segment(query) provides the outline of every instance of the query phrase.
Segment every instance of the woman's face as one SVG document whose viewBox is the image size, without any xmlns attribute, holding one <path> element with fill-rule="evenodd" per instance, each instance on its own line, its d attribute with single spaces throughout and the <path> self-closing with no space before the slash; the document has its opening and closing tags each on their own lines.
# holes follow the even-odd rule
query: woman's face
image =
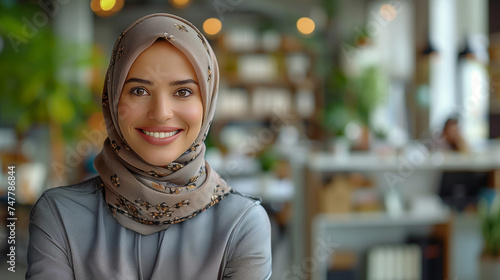
<svg viewBox="0 0 500 280">
<path fill-rule="evenodd" d="M 185 55 L 171 44 L 165 41 L 157 41 L 150 47 L 140 54 L 131 67 L 124 84 L 118 106 L 119 127 L 127 143 L 142 159 L 151 164 L 161 166 L 171 163 L 187 150 L 194 142 L 200 131 L 203 118 L 203 108 L 201 94 L 194 69 Z"/>
</svg>

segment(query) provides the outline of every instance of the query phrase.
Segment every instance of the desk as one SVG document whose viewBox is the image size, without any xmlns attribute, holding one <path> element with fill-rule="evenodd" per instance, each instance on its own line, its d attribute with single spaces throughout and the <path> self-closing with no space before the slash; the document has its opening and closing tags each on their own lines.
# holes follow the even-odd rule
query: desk
<svg viewBox="0 0 500 280">
<path fill-rule="evenodd" d="M 417 216 L 407 214 L 397 217 L 391 217 L 384 213 L 350 214 L 319 214 L 313 219 L 311 247 L 314 251 L 326 242 L 336 244 L 338 250 L 346 249 L 361 254 L 365 249 L 378 244 L 385 244 L 404 243 L 409 233 L 414 234 L 429 235 L 432 231 L 434 226 L 448 227 L 449 215 L 446 211 L 437 215 L 431 217 Z M 326 279 L 330 258 L 323 258 L 317 257 L 317 269 L 312 271 L 312 279 Z"/>
<path fill-rule="evenodd" d="M 394 175 L 409 180 L 413 177 L 420 177 L 420 172 L 439 173 L 443 171 L 486 171 L 500 169 L 500 150 L 492 144 L 491 148 L 486 148 L 479 152 L 470 154 L 448 153 L 435 153 L 431 154 L 423 152 L 411 152 L 396 156 L 384 157 L 371 153 L 354 153 L 344 157 L 336 156 L 330 153 L 320 152 L 311 153 L 307 152 L 295 156 L 294 170 L 295 190 L 296 188 L 294 201 L 296 222 L 294 229 L 294 242 L 297 254 L 294 264 L 300 267 L 305 259 L 311 255 L 319 236 L 327 236 L 330 230 L 338 230 L 341 225 L 350 228 L 388 223 L 397 228 L 403 228 L 415 225 L 423 226 L 441 224 L 446 220 L 446 216 L 439 216 L 427 219 L 406 218 L 402 220 L 391 220 L 385 221 L 382 215 L 370 223 L 362 216 L 350 216 L 354 219 L 349 222 L 350 218 L 321 214 L 319 208 L 319 190 L 323 185 L 323 175 L 327 173 L 350 172 L 367 172 Z M 311 272 L 313 279 L 325 279 L 328 259 L 323 262 L 318 262 L 318 267 Z M 422 188 L 429 188 L 429 186 L 422 186 Z"/>
<path fill-rule="evenodd" d="M 380 156 L 370 153 L 353 153 L 345 157 L 339 157 L 329 153 L 311 153 L 308 158 L 306 165 L 311 171 L 318 172 L 327 172 L 350 171 L 356 172 L 367 171 L 397 171 L 405 167 L 409 167 L 415 170 L 446 170 L 450 171 L 457 170 L 466 170 L 470 171 L 483 170 L 488 170 L 500 168 L 500 152 L 496 151 L 489 152 L 485 151 L 477 154 L 466 154 L 447 152 L 439 152 L 431 154 L 418 153 L 395 156 Z"/>
</svg>

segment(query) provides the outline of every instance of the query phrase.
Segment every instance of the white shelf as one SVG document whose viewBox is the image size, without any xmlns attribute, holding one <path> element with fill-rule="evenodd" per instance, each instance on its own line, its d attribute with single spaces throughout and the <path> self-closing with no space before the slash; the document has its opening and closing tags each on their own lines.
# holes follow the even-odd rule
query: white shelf
<svg viewBox="0 0 500 280">
<path fill-rule="evenodd" d="M 318 214 L 313 221 L 315 227 L 328 228 L 328 229 L 374 227 L 406 226 L 421 225 L 436 224 L 446 222 L 450 217 L 448 210 L 441 213 L 437 213 L 434 215 L 422 215 L 406 213 L 398 216 L 393 216 L 389 215 L 385 212 L 367 213 L 332 214 Z"/>
<path fill-rule="evenodd" d="M 281 180 L 271 176 L 266 176 L 261 174 L 257 174 L 250 177 L 234 178 L 228 183 L 236 190 L 246 194 L 256 196 L 261 198 L 263 202 L 270 203 L 281 203 L 291 201 L 294 195 L 294 186 L 292 181 L 288 179 L 281 179 Z"/>
<path fill-rule="evenodd" d="M 434 169 L 443 170 L 467 170 L 471 171 L 480 170 L 488 170 L 500 168 L 500 154 L 496 152 L 468 154 L 454 153 L 437 153 L 424 155 L 423 153 L 412 158 L 411 156 L 389 156 L 385 157 L 376 155 L 371 153 L 354 153 L 344 156 L 336 156 L 332 153 L 312 153 L 307 160 L 307 164 L 311 170 L 318 172 L 353 171 L 392 171 L 409 166 L 416 170 L 430 170 Z"/>
<path fill-rule="evenodd" d="M 362 152 L 356 152 L 341 156 L 326 152 L 313 152 L 307 151 L 297 152 L 298 156 L 293 157 L 291 161 L 294 167 L 295 197 L 294 201 L 297 209 L 294 213 L 298 221 L 294 229 L 299 233 L 294 240 L 299 245 L 307 235 L 307 224 L 311 225 L 309 239 L 310 246 L 303 246 L 299 248 L 298 256 L 294 260 L 294 264 L 299 266 L 303 265 L 306 258 L 312 257 L 317 265 L 311 272 L 314 280 L 326 279 L 330 253 L 334 255 L 335 251 L 346 249 L 353 252 L 363 254 L 367 248 L 380 244 L 393 244 L 404 243 L 408 236 L 425 236 L 430 235 L 435 225 L 445 224 L 453 219 L 448 212 L 435 212 L 435 214 L 413 215 L 409 212 L 399 217 L 391 216 L 385 213 L 349 214 L 327 214 L 315 213 L 311 215 L 304 213 L 303 209 L 307 209 L 307 203 L 318 203 L 314 201 L 306 201 L 304 197 L 305 191 L 316 190 L 326 172 L 363 172 L 370 173 L 374 180 L 383 184 L 375 184 L 382 187 L 388 184 L 386 173 L 389 172 L 401 177 L 402 181 L 396 182 L 399 189 L 411 198 L 434 192 L 436 177 L 441 171 L 487 171 L 500 169 L 500 142 L 496 141 L 491 142 L 469 154 L 449 152 L 440 152 L 428 153 L 424 151 L 419 153 L 415 152 L 415 147 L 408 147 L 400 155 L 382 156 L 376 153 Z M 304 249 L 309 248 L 309 253 Z"/>
<path fill-rule="evenodd" d="M 451 217 L 448 211 L 444 211 L 433 215 L 415 215 L 408 213 L 396 217 L 391 216 L 384 212 L 370 213 L 334 214 L 320 214 L 314 217 L 311 243 L 313 250 L 313 256 L 317 261 L 317 269 L 313 271 L 313 280 L 321 280 L 326 279 L 330 258 L 316 257 L 314 252 L 318 251 L 318 256 L 325 256 L 321 250 L 332 250 L 326 252 L 335 257 L 335 250 L 343 250 L 347 249 L 357 252 L 361 252 L 365 249 L 376 244 L 392 244 L 404 242 L 405 238 L 410 234 L 428 233 L 428 230 L 434 225 L 447 223 Z"/>
</svg>

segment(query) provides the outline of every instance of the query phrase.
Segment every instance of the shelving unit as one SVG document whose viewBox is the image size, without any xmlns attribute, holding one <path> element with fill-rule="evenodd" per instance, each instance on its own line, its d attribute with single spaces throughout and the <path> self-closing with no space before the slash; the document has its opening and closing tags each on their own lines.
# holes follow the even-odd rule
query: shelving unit
<svg viewBox="0 0 500 280">
<path fill-rule="evenodd" d="M 450 217 L 448 213 L 444 212 L 438 215 L 430 217 L 409 215 L 404 215 L 397 217 L 392 217 L 384 213 L 356 214 L 340 215 L 324 214 L 320 214 L 314 217 L 311 243 L 313 250 L 320 247 L 323 242 L 338 244 L 338 250 L 349 250 L 361 254 L 368 248 L 375 245 L 404 243 L 409 233 L 414 234 L 428 235 L 432 234 L 433 229 L 437 227 L 441 228 L 440 232 L 449 240 L 449 221 Z M 313 279 L 318 280 L 326 279 L 330 258 L 316 258 L 318 262 L 317 270 L 313 270 Z M 335 258 L 335 251 L 332 251 L 332 257 Z"/>
<path fill-rule="evenodd" d="M 214 49 L 218 56 L 221 73 L 221 81 L 218 108 L 213 125 L 216 131 L 220 131 L 223 127 L 230 123 L 263 124 L 272 130 L 275 135 L 279 132 L 279 127 L 287 124 L 299 126 L 309 138 L 316 139 L 321 132 L 317 114 L 322 102 L 321 91 L 320 87 L 322 83 L 313 71 L 317 56 L 294 38 L 281 35 L 277 32 L 263 32 L 256 30 L 249 31 L 245 29 L 240 33 L 247 33 L 242 38 L 230 39 L 238 32 L 229 30 L 214 42 Z M 275 41 L 274 46 L 266 46 L 266 41 Z M 274 34 L 275 38 L 269 38 L 268 34 Z M 240 42 L 248 42 L 242 46 Z M 233 46 L 234 42 L 239 44 Z"/>
<path fill-rule="evenodd" d="M 436 213 L 431 216 L 412 215 L 408 212 L 398 217 L 389 216 L 385 213 L 365 214 L 356 213 L 343 215 L 321 213 L 319 205 L 321 189 L 324 185 L 326 177 L 341 173 L 356 172 L 383 175 L 388 172 L 396 175 L 400 174 L 402 166 L 406 167 L 405 181 L 398 183 L 400 187 L 423 192 L 432 192 L 436 189 L 428 184 L 434 183 L 430 178 L 444 171 L 488 171 L 500 169 L 500 161 L 498 143 L 493 141 L 484 151 L 470 154 L 446 153 L 437 153 L 427 154 L 416 161 L 411 159 L 411 153 L 391 156 L 381 156 L 371 153 L 355 153 L 340 157 L 330 153 L 304 151 L 295 157 L 295 199 L 294 203 L 298 208 L 294 214 L 296 218 L 294 244 L 301 244 L 306 240 L 306 244 L 296 250 L 298 254 L 295 258 L 294 264 L 300 267 L 307 258 L 314 257 L 314 251 L 318 244 L 331 238 L 343 248 L 349 248 L 360 251 L 374 244 L 398 241 L 402 241 L 408 232 L 421 232 L 439 236 L 444 242 L 446 248 L 445 275 L 449 274 L 451 269 L 456 262 L 457 257 L 449 258 L 450 251 L 455 253 L 458 248 L 448 248 L 457 245 L 455 240 L 449 236 L 454 236 L 453 229 L 454 216 L 446 212 Z M 328 264 L 331 258 L 317 258 L 317 269 L 312 269 L 311 276 L 313 280 L 326 279 Z M 414 179 L 423 180 L 424 185 L 418 185 Z"/>
</svg>

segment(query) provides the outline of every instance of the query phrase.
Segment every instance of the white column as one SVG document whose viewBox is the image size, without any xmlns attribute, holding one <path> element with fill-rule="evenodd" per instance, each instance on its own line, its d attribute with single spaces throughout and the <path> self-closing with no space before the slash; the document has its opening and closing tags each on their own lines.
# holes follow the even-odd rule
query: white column
<svg viewBox="0 0 500 280">
<path fill-rule="evenodd" d="M 488 116 L 489 92 L 488 55 L 487 51 L 488 43 L 488 1 L 484 0 L 469 1 L 465 0 L 457 0 L 457 10 L 458 34 L 460 35 L 461 51 L 466 40 L 470 49 L 474 52 L 474 57 L 471 59 L 460 58 L 458 65 L 457 73 L 458 83 L 458 105 L 460 109 L 461 125 L 461 129 L 465 138 L 473 150 L 479 149 L 485 143 L 488 136 Z"/>
<path fill-rule="evenodd" d="M 487 53 L 488 23 L 487 12 L 488 0 L 471 1 L 467 0 L 430 0 L 430 37 L 432 42 L 438 50 L 438 56 L 431 58 L 430 71 L 430 129 L 441 129 L 447 117 L 456 113 L 460 119 L 462 133 L 473 150 L 481 146 L 488 136 L 488 123 L 487 119 L 489 98 L 489 80 L 487 72 L 488 57 Z M 472 60 L 459 59 L 458 55 L 463 48 L 466 40 L 476 57 Z"/>
<path fill-rule="evenodd" d="M 412 78 L 415 67 L 415 62 L 414 55 L 415 51 L 414 32 L 414 19 L 413 12 L 415 8 L 413 1 L 375 1 L 370 7 L 368 17 L 377 18 L 383 23 L 377 35 L 373 37 L 374 45 L 380 61 L 380 65 L 387 76 L 388 84 L 383 102 L 379 104 L 372 114 L 371 119 L 371 124 L 375 129 L 386 133 L 390 143 L 399 146 L 404 144 L 408 139 L 408 132 L 406 102 L 406 83 Z M 389 9 L 384 10 L 383 6 L 389 4 L 394 8 L 392 16 Z"/>
<path fill-rule="evenodd" d="M 431 129 L 441 129 L 446 119 L 450 114 L 455 113 L 456 105 L 456 69 L 458 49 L 457 42 L 456 9 L 456 0 L 429 0 L 429 30 L 431 43 L 434 45 L 438 52 L 438 56 L 432 56 L 430 63 L 430 84 L 429 125 Z"/>
</svg>

